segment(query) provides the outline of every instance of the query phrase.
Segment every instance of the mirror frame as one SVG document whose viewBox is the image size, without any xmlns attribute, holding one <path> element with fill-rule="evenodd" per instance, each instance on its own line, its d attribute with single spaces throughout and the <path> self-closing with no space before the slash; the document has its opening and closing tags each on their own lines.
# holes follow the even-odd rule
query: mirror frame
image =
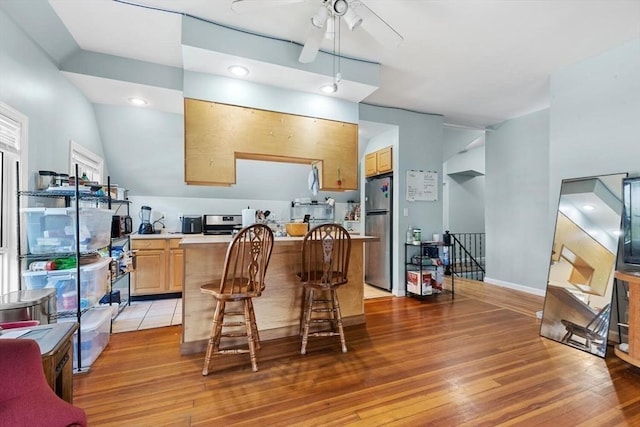
<svg viewBox="0 0 640 427">
<path fill-rule="evenodd" d="M 541 336 L 601 357 L 605 357 L 610 325 L 615 283 L 614 276 L 617 266 L 622 226 L 622 180 L 628 173 L 619 173 L 562 180 L 560 189 L 542 318 L 540 328 Z M 585 197 L 599 204 L 600 212 L 589 213 L 584 210 L 586 206 L 576 205 Z M 619 179 L 619 187 L 614 189 L 612 183 Z M 607 223 L 595 223 L 599 220 Z M 614 219 L 617 223 L 614 229 Z"/>
</svg>

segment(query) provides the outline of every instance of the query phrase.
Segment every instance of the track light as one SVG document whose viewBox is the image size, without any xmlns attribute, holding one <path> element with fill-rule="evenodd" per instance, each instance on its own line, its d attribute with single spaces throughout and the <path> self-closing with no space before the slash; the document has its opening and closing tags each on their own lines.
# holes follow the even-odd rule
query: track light
<svg viewBox="0 0 640 427">
<path fill-rule="evenodd" d="M 324 28 L 325 24 L 327 21 L 328 15 L 328 11 L 326 7 L 324 6 L 320 6 L 320 8 L 316 14 L 312 16 L 311 21 L 312 25 L 315 27 L 320 29 Z"/>
<path fill-rule="evenodd" d="M 347 11 L 349 9 L 348 4 L 346 0 L 334 0 L 332 8 L 335 15 L 339 16 L 343 16 Z"/>
<path fill-rule="evenodd" d="M 354 12 L 352 8 L 348 8 L 345 14 L 344 15 L 344 19 L 350 31 L 352 31 L 357 28 L 362 24 L 362 18 Z"/>
<path fill-rule="evenodd" d="M 327 21 L 326 26 L 326 31 L 324 37 L 329 40 L 333 40 L 335 36 L 335 23 L 333 18 Z"/>
</svg>

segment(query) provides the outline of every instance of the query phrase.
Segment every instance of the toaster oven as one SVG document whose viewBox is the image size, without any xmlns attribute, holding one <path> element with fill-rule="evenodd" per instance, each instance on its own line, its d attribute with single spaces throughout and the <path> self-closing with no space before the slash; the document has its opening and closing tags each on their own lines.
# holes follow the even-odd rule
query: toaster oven
<svg viewBox="0 0 640 427">
<path fill-rule="evenodd" d="M 234 230 L 238 230 L 242 228 L 242 215 L 224 215 L 210 214 L 203 216 L 203 234 L 212 235 L 232 235 Z"/>
</svg>

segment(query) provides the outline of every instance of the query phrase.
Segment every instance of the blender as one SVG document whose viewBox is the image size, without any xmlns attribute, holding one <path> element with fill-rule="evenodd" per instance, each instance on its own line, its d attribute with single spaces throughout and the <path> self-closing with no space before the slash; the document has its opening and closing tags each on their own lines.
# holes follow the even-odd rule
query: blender
<svg viewBox="0 0 640 427">
<path fill-rule="evenodd" d="M 141 222 L 138 232 L 140 234 L 154 234 L 154 230 L 151 221 L 151 207 L 147 206 L 142 206 L 139 215 Z"/>
</svg>

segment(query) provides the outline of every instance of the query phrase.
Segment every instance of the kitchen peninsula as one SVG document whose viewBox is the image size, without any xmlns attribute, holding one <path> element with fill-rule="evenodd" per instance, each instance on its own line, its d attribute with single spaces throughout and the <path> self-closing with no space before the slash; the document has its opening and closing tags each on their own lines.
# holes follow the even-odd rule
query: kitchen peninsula
<svg viewBox="0 0 640 427">
<path fill-rule="evenodd" d="M 182 326 L 181 353 L 187 354 L 205 351 L 210 332 L 214 308 L 214 299 L 200 292 L 200 286 L 220 276 L 224 265 L 226 251 L 232 236 L 217 236 L 192 235 L 183 237 L 179 245 L 184 251 L 183 321 Z M 300 262 L 302 237 L 276 237 L 266 277 L 266 288 L 261 297 L 254 299 L 254 305 L 261 341 L 297 335 L 301 311 L 302 288 L 296 275 Z M 364 323 L 364 244 L 378 238 L 358 235 L 351 235 L 351 254 L 347 284 L 338 290 L 344 326 Z"/>
</svg>

